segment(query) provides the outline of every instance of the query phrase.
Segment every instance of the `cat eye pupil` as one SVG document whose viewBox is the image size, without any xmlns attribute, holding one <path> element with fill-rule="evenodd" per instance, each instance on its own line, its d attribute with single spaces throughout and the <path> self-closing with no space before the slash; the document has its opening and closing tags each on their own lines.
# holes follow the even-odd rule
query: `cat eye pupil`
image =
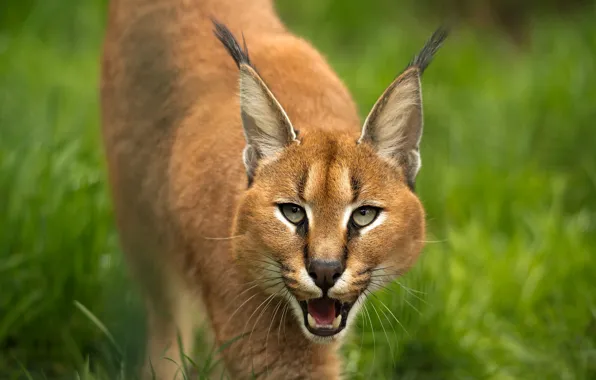
<svg viewBox="0 0 596 380">
<path fill-rule="evenodd" d="M 355 210 L 352 215 L 351 219 L 354 226 L 358 228 L 361 228 L 371 224 L 376 218 L 379 213 L 379 209 L 375 207 L 369 206 L 364 206 Z"/>
<path fill-rule="evenodd" d="M 302 223 L 306 216 L 305 212 L 303 208 L 297 205 L 289 203 L 284 204 L 279 204 L 279 208 L 281 212 L 286 219 L 293 224 L 297 225 Z"/>
</svg>

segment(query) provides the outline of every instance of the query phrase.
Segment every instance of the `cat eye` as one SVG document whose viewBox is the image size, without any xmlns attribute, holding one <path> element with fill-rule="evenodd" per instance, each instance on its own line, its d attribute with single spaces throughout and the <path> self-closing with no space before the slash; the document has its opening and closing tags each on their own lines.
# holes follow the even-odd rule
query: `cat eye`
<svg viewBox="0 0 596 380">
<path fill-rule="evenodd" d="M 285 218 L 292 223 L 297 225 L 301 223 L 305 219 L 306 215 L 305 210 L 301 207 L 295 204 L 289 203 L 279 205 L 281 211 Z"/>
<path fill-rule="evenodd" d="M 351 219 L 354 225 L 359 228 L 365 227 L 371 224 L 375 220 L 378 215 L 380 210 L 378 208 L 370 206 L 362 206 L 355 210 L 352 214 Z"/>
</svg>

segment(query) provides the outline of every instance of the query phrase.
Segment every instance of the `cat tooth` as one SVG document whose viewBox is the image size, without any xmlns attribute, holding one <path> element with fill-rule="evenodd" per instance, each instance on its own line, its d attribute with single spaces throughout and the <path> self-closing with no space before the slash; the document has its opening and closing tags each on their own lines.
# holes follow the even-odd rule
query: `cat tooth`
<svg viewBox="0 0 596 380">
<path fill-rule="evenodd" d="M 316 322 L 314 318 L 308 313 L 307 316 L 308 323 L 310 327 L 315 328 L 316 328 Z"/>
<path fill-rule="evenodd" d="M 340 325 L 342 320 L 342 316 L 340 313 L 334 320 L 332 324 L 332 327 L 335 329 L 339 328 Z"/>
</svg>

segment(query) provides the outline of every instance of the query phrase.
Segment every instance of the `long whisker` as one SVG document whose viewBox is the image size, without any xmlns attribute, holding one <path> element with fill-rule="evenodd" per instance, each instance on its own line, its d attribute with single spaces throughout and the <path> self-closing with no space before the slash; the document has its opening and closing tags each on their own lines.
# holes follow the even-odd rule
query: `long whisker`
<svg viewBox="0 0 596 380">
<path fill-rule="evenodd" d="M 276 292 L 270 295 L 266 300 L 267 302 L 259 314 L 251 330 L 251 332 L 249 336 L 249 341 L 251 340 L 252 336 L 258 322 L 270 304 L 281 291 L 281 289 Z"/>
<path fill-rule="evenodd" d="M 242 330 L 244 334 L 244 332 L 248 323 L 252 318 L 257 311 L 269 300 L 272 299 L 275 295 L 275 293 L 274 293 L 265 298 L 265 300 L 258 305 L 258 306 L 253 312 L 247 320 Z M 257 319 L 249 336 L 248 342 L 250 346 L 250 352 L 252 353 L 253 351 L 252 340 L 251 341 L 252 336 L 252 332 L 253 332 L 257 322 L 258 322 L 258 319 Z M 254 354 L 251 354 L 251 364 L 254 371 Z"/>
<path fill-rule="evenodd" d="M 401 283 L 402 282 L 396 281 L 397 284 L 402 288 L 410 295 L 416 298 L 420 301 L 427 305 L 429 305 L 429 303 L 423 298 L 414 293 L 414 292 L 424 295 L 428 294 L 426 293 L 421 291 L 417 291 L 406 286 Z"/>
<path fill-rule="evenodd" d="M 202 237 L 203 239 L 208 240 L 230 240 L 234 239 L 245 236 L 243 235 L 234 235 L 236 236 L 224 237 Z"/>
<path fill-rule="evenodd" d="M 274 310 L 273 316 L 266 335 L 266 346 L 267 348 L 268 341 L 268 337 L 272 326 L 278 311 L 283 303 L 283 301 L 287 301 L 282 297 L 281 297 Z M 287 289 L 283 289 L 286 291 L 287 293 Z"/>
<path fill-rule="evenodd" d="M 247 319 L 243 328 L 242 331 L 244 333 L 249 322 L 252 318 L 260 309 L 269 299 L 275 296 L 275 293 L 268 295 L 255 309 L 251 314 L 248 319 Z"/>
<path fill-rule="evenodd" d="M 286 332 L 286 327 L 287 323 L 285 322 L 285 318 L 287 318 L 288 314 L 292 312 L 291 310 L 291 306 L 289 302 L 288 301 L 287 310 L 289 310 L 285 313 L 284 318 L 283 331 L 283 335 L 284 341 L 288 342 L 287 341 Z"/>
<path fill-rule="evenodd" d="M 269 362 L 268 361 L 268 339 L 271 328 L 275 320 L 275 318 L 280 307 L 285 300 L 282 296 L 276 306 L 273 313 L 269 327 L 267 331 L 265 342 L 265 363 Z M 284 288 L 285 291 L 288 292 L 287 288 Z M 267 373 L 268 371 L 268 366 L 267 368 Z"/>
<path fill-rule="evenodd" d="M 226 326 L 229 322 L 238 311 L 248 302 L 259 294 L 260 293 L 256 293 L 246 300 L 239 306 L 236 309 L 228 319 L 225 324 Z M 273 284 L 265 288 L 262 289 L 265 290 L 266 290 L 278 285 L 282 283 L 284 281 L 280 281 L 278 282 Z"/>
<path fill-rule="evenodd" d="M 263 304 L 263 303 L 267 302 L 258 316 L 251 330 L 248 341 L 251 347 L 251 353 L 252 351 L 252 335 L 260 319 L 268 308 L 271 303 L 280 292 L 286 288 L 282 288 L 265 299 L 261 305 L 255 309 L 255 313 Z M 267 357 L 267 342 L 266 340 L 265 351 L 265 357 Z M 267 360 L 264 361 L 266 366 L 265 371 L 268 371 Z M 248 322 L 252 318 L 252 314 L 247 321 Z M 254 316 L 254 311 L 253 314 Z"/>
<path fill-rule="evenodd" d="M 444 243 L 449 241 L 447 240 L 420 240 L 417 242 L 426 243 Z"/>
<path fill-rule="evenodd" d="M 366 304 L 363 304 L 364 310 L 366 314 L 368 317 L 371 328 L 371 332 L 373 339 L 373 359 L 372 363 L 370 367 L 369 375 L 368 379 L 373 377 L 371 375 L 375 364 L 376 354 L 376 341 L 374 327 L 372 322 L 372 318 L 371 318 Z"/>
<path fill-rule="evenodd" d="M 372 302 L 371 301 L 370 305 L 377 316 L 382 328 L 388 344 L 389 346 L 390 352 L 391 358 L 392 356 L 393 367 L 395 367 L 395 358 L 393 354 L 393 347 L 390 341 L 385 328 L 382 320 L 376 308 Z"/>
<path fill-rule="evenodd" d="M 265 256 L 264 255 L 265 259 L 255 258 L 241 258 L 236 261 L 240 262 L 255 262 L 270 265 L 279 269 L 281 269 L 279 263 L 274 260 Z"/>
<path fill-rule="evenodd" d="M 278 341 L 278 345 L 280 344 L 281 328 L 285 321 L 285 314 L 289 306 L 289 300 L 285 305 L 283 309 L 281 314 L 280 323 L 278 327 L 278 335 L 277 333 Z"/>
<path fill-rule="evenodd" d="M 262 257 L 269 260 L 274 263 L 274 264 L 279 265 L 278 259 L 277 259 L 271 255 L 265 252 L 259 252 L 258 255 L 260 257 Z M 255 259 L 257 258 L 252 258 Z"/>
<path fill-rule="evenodd" d="M 381 273 L 376 273 L 371 275 L 370 277 L 373 278 L 383 278 L 390 277 L 390 278 L 397 277 L 395 278 L 399 277 L 399 272 L 385 272 Z"/>
<path fill-rule="evenodd" d="M 389 292 L 398 295 L 394 290 L 386 286 L 381 285 L 377 283 L 375 283 L 371 281 L 371 285 L 373 285 L 377 287 L 381 290 Z M 406 303 L 414 310 L 420 315 L 422 315 L 422 314 L 419 309 L 414 306 L 407 298 L 408 297 L 402 297 L 403 301 Z M 427 302 L 423 300 L 419 297 L 415 295 L 414 296 L 419 299 L 423 302 L 425 303 Z"/>
<path fill-rule="evenodd" d="M 373 272 L 384 270 L 391 268 L 394 268 L 394 266 L 389 265 L 389 266 L 374 268 L 368 271 L 372 273 Z"/>
<path fill-rule="evenodd" d="M 401 282 L 396 279 L 400 276 L 398 272 L 392 272 L 394 273 L 389 273 L 377 274 L 371 275 L 370 278 L 371 279 L 377 278 L 388 283 L 395 282 L 401 286 L 404 290 L 408 291 L 408 293 L 416 293 L 426 295 L 427 293 L 422 291 L 413 289 L 408 287 Z M 382 280 L 385 278 L 390 278 L 390 280 Z M 396 277 L 395 279 L 392 277 Z"/>
<path fill-rule="evenodd" d="M 400 294 L 396 292 L 392 289 L 385 285 L 377 282 L 372 281 L 369 283 L 377 288 L 373 290 L 380 290 L 384 291 L 400 296 Z M 419 296 L 413 293 L 413 290 L 408 288 L 404 286 L 401 283 L 397 282 L 395 283 L 399 284 L 410 296 L 412 296 L 416 298 L 420 301 L 428 305 L 429 305 L 427 301 Z M 406 299 L 408 298 L 404 298 L 404 302 L 408 303 L 411 306 L 417 311 L 420 312 Z M 419 293 L 425 294 L 427 294 L 423 292 Z"/>
<path fill-rule="evenodd" d="M 256 269 L 269 272 L 275 273 L 279 275 L 280 273 L 280 271 L 269 268 L 256 265 L 237 264 L 237 266 L 239 266 L 252 269 Z"/>
<path fill-rule="evenodd" d="M 407 335 L 410 336 L 409 332 L 407 330 L 395 315 L 385 304 L 385 303 L 373 293 L 367 290 L 368 293 L 375 298 L 380 301 L 381 305 L 387 309 L 387 310 L 398 324 L 399 324 Z"/>
<path fill-rule="evenodd" d="M 365 316 L 363 313 L 362 324 L 362 328 L 361 339 L 358 357 L 360 360 L 362 351 L 364 334 L 364 329 L 366 325 L 365 322 Z M 360 302 L 363 307 L 364 305 L 364 297 L 360 298 L 360 296 L 357 300 L 357 302 Z"/>
<path fill-rule="evenodd" d="M 277 280 L 281 280 L 281 278 L 279 277 L 267 277 L 269 278 L 261 279 L 257 279 L 243 284 L 243 286 L 246 286 L 252 284 L 256 284 L 239 293 L 230 301 L 227 303 L 226 308 L 232 303 L 240 296 L 245 293 L 261 285 L 263 285 L 272 281 Z"/>
<path fill-rule="evenodd" d="M 404 301 L 414 310 L 421 316 L 422 315 L 421 311 L 417 308 L 406 298 L 404 298 Z"/>
<path fill-rule="evenodd" d="M 393 324 L 389 319 L 388 314 L 382 309 L 380 309 L 381 312 L 386 320 L 388 320 L 391 327 L 393 331 L 394 336 L 397 340 L 398 335 Z M 383 307 L 387 308 L 387 307 L 383 301 L 379 299 L 379 301 Z M 395 367 L 395 362 L 394 365 Z"/>
<path fill-rule="evenodd" d="M 413 289 L 406 286 L 401 283 L 402 282 L 396 281 L 396 283 L 400 285 L 405 290 L 409 292 L 416 293 L 420 294 L 427 295 L 427 293 L 422 291 Z"/>
</svg>

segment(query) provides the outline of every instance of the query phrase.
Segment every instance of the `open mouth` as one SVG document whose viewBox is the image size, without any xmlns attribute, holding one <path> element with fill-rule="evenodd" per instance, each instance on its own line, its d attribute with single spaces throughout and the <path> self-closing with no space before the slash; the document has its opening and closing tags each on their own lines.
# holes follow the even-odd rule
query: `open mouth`
<svg viewBox="0 0 596 380">
<path fill-rule="evenodd" d="M 345 328 L 349 311 L 352 307 L 353 303 L 343 303 L 337 300 L 325 296 L 318 299 L 313 299 L 306 301 L 301 301 L 300 305 L 303 311 L 305 326 L 312 334 L 323 337 L 335 335 Z"/>
</svg>

